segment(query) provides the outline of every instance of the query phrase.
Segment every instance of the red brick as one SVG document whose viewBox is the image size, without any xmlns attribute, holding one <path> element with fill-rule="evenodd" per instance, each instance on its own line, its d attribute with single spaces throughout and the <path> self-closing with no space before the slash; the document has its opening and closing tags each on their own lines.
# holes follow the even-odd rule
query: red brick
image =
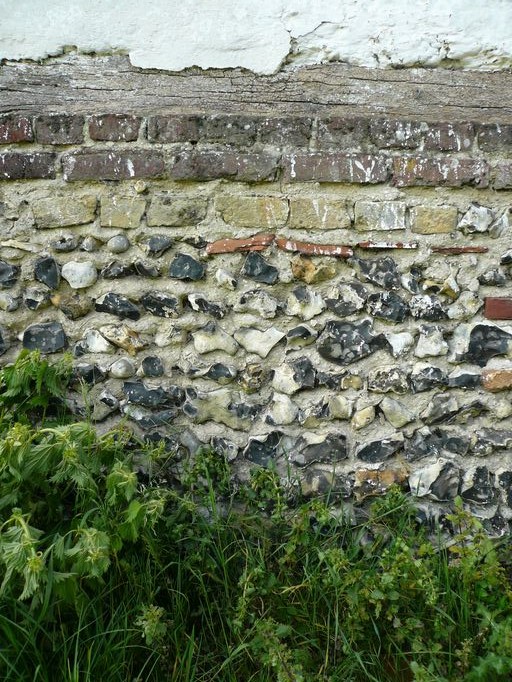
<svg viewBox="0 0 512 682">
<path fill-rule="evenodd" d="M 392 148 L 409 149 L 415 149 L 421 144 L 423 131 L 426 127 L 426 124 L 416 121 L 411 121 L 387 119 L 376 119 L 370 122 L 370 138 L 373 144 L 382 149 Z"/>
<path fill-rule="evenodd" d="M 31 122 L 29 118 L 22 116 L 4 115 L 6 116 L 0 116 L 0 144 L 6 144 L 24 142 L 29 142 L 33 141 L 33 131 Z"/>
<path fill-rule="evenodd" d="M 67 154 L 62 157 L 62 166 L 65 180 L 69 181 L 90 180 L 121 180 L 125 179 L 157 177 L 164 174 L 164 161 L 161 153 L 153 151 L 142 150 L 124 151 L 112 151 L 95 152 L 83 151 Z"/>
<path fill-rule="evenodd" d="M 439 157 L 433 158 L 408 156 L 410 157 L 394 157 L 393 162 L 393 183 L 398 186 L 441 186 L 458 187 L 469 185 L 481 188 L 489 187 L 489 168 L 486 161 L 466 158 Z"/>
<path fill-rule="evenodd" d="M 504 161 L 493 164 L 491 171 L 491 182 L 492 186 L 495 190 L 512 189 L 512 161 Z"/>
<path fill-rule="evenodd" d="M 137 140 L 142 120 L 140 117 L 122 114 L 106 114 L 104 115 L 92 116 L 89 120 L 89 135 L 92 140 L 101 141 L 133 141 Z"/>
<path fill-rule="evenodd" d="M 319 244 L 299 241 L 291 239 L 281 238 L 277 238 L 275 241 L 276 246 L 281 249 L 286 251 L 295 252 L 310 256 L 328 256 L 344 258 L 350 258 L 353 254 L 353 250 L 349 247 L 344 245 L 324 244 Z"/>
<path fill-rule="evenodd" d="M 485 297 L 485 303 L 484 316 L 488 319 L 500 319 L 505 320 L 512 319 L 512 298 L 496 297 Z"/>
<path fill-rule="evenodd" d="M 490 124 L 478 124 L 476 127 L 476 133 L 479 148 L 485 152 L 497 152 L 510 151 L 512 148 L 512 125 Z"/>
<path fill-rule="evenodd" d="M 447 247 L 435 247 L 434 245 L 431 249 L 433 253 L 437 253 L 447 255 L 460 255 L 468 253 L 486 253 L 489 251 L 488 247 L 482 246 L 469 246 Z"/>
<path fill-rule="evenodd" d="M 494 392 L 499 392 L 499 391 L 512 389 L 512 369 L 485 369 L 482 373 L 482 385 L 487 391 Z"/>
<path fill-rule="evenodd" d="M 316 140 L 318 147 L 326 149 L 336 149 L 346 151 L 350 150 L 357 151 L 365 151 L 369 149 L 369 119 L 358 117 L 347 118 L 341 117 L 329 117 L 331 118 L 319 119 L 317 123 L 317 129 Z"/>
<path fill-rule="evenodd" d="M 55 178 L 56 174 L 55 167 L 55 154 L 51 153 L 30 153 L 6 152 L 0 154 L 0 180 L 37 179 L 35 178 L 48 179 Z"/>
<path fill-rule="evenodd" d="M 208 180 L 224 178 L 229 178 L 241 181 L 254 182 L 274 180 L 276 176 L 278 167 L 278 161 L 276 157 L 265 154 L 249 153 L 242 153 L 226 150 L 216 150 L 196 149 L 191 151 L 186 150 L 178 153 L 173 159 L 169 175 L 175 180 Z"/>
<path fill-rule="evenodd" d="M 261 251 L 274 242 L 275 238 L 275 234 L 260 234 L 249 238 L 233 239 L 222 239 L 208 244 L 206 248 L 206 253 L 210 255 L 216 254 L 246 251 Z"/>
<path fill-rule="evenodd" d="M 428 151 L 468 151 L 472 146 L 475 136 L 473 124 L 469 123 L 437 123 L 435 124 L 429 124 L 428 129 L 425 133 L 424 138 L 424 149 Z"/>
<path fill-rule="evenodd" d="M 378 242 L 368 241 L 363 242 L 358 242 L 357 247 L 364 249 L 372 250 L 387 249 L 403 249 L 407 250 L 412 249 L 418 249 L 418 242 L 394 242 L 382 241 Z"/>
<path fill-rule="evenodd" d="M 265 118 L 258 122 L 258 127 L 261 143 L 284 147 L 289 146 L 296 147 L 307 147 L 310 141 L 312 128 L 312 119 L 304 117 L 293 117 L 291 118 Z"/>
<path fill-rule="evenodd" d="M 288 182 L 293 181 L 310 181 L 336 183 L 372 184 L 385 182 L 389 177 L 389 161 L 387 157 L 360 154 L 356 155 L 337 153 L 317 153 L 303 154 L 290 154 L 283 158 L 284 180 Z"/>
<path fill-rule="evenodd" d="M 165 116 L 153 116 L 148 119 L 148 131 L 147 133 L 149 142 L 169 143 L 180 142 L 197 142 L 200 138 L 200 116 L 173 115 Z"/>
<path fill-rule="evenodd" d="M 40 116 L 35 119 L 35 133 L 37 142 L 41 144 L 61 145 L 74 144 L 79 144 L 83 142 L 84 136 L 83 132 L 84 120 L 83 116 L 54 114 L 56 115 L 44 115 Z"/>
</svg>

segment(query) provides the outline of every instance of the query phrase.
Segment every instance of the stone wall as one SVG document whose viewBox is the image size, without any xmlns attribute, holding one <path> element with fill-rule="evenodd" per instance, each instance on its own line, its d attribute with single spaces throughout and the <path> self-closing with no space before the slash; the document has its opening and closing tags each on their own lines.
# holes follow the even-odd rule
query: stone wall
<svg viewBox="0 0 512 682">
<path fill-rule="evenodd" d="M 449 501 L 459 494 L 494 533 L 504 532 L 512 515 L 511 417 L 512 363 L 511 230 L 512 126 L 468 121 L 399 120 L 384 116 L 283 116 L 231 114 L 124 114 L 9 113 L 0 117 L 0 281 L 1 361 L 10 362 L 23 347 L 54 355 L 71 350 L 77 373 L 89 386 L 88 410 L 101 429 L 124 417 L 148 438 L 190 451 L 207 442 L 229 459 L 237 476 L 272 462 L 308 495 L 332 489 L 339 500 L 358 500 L 384 491 L 393 481 L 409 488 L 428 504 Z M 79 393 L 72 397 L 77 409 L 84 408 Z"/>
</svg>

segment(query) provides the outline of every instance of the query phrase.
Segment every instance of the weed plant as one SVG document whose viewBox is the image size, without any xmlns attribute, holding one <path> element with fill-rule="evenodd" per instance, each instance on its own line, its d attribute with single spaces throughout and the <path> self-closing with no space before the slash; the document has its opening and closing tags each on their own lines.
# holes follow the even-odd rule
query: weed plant
<svg viewBox="0 0 512 682">
<path fill-rule="evenodd" d="M 412 501 L 398 488 L 372 503 L 366 522 L 354 524 L 325 500 L 291 499 L 273 470 L 258 467 L 247 485 L 234 487 L 229 466 L 216 452 L 204 448 L 183 468 L 173 453 L 138 442 L 123 426 L 101 436 L 88 423 L 70 420 L 63 401 L 70 368 L 48 364 L 32 354 L 23 354 L 13 366 L 0 371 L 0 580 L 0 679 L 10 682 L 251 682 L 360 682 L 399 682 L 506 681 L 512 679 L 512 592 L 505 565 L 506 548 L 491 541 L 458 500 L 448 520 L 454 530 L 449 543 L 441 532 L 433 539 L 418 522 Z M 179 487 L 161 483 L 181 467 Z M 23 382 L 16 367 L 23 367 Z"/>
</svg>

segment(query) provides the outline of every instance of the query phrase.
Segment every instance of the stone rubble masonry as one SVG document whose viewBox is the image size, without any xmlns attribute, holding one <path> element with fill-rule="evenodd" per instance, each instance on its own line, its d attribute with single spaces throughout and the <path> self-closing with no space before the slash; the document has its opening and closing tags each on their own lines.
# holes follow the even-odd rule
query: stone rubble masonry
<svg viewBox="0 0 512 682">
<path fill-rule="evenodd" d="M 90 383 L 88 410 L 101 429 L 123 418 L 143 437 L 183 451 L 210 444 L 242 477 L 253 467 L 275 465 L 281 476 L 292 475 L 306 495 L 327 493 L 331 484 L 337 500 L 361 502 L 397 484 L 420 495 L 427 509 L 449 506 L 460 495 L 491 532 L 512 523 L 512 469 L 508 461 L 512 438 L 512 125 L 455 120 L 428 121 L 378 115 L 338 116 L 327 106 L 311 107 L 311 115 L 209 114 L 189 110 L 182 114 L 139 111 L 12 112 L 0 117 L 0 357 L 10 363 L 22 347 L 52 354 L 72 352 L 78 375 Z M 478 467 L 497 476 L 479 477 Z"/>
</svg>

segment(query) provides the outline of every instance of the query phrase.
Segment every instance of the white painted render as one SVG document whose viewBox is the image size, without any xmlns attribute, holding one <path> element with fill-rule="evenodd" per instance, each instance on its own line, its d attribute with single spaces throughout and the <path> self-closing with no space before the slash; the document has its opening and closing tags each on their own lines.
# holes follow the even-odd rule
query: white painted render
<svg viewBox="0 0 512 682">
<path fill-rule="evenodd" d="M 0 0 L 0 59 L 44 59 L 71 48 L 83 52 L 126 52 L 134 66 L 177 71 L 191 66 L 224 68 L 242 67 L 261 73 L 274 73 L 286 64 L 299 65 L 341 60 L 355 65 L 379 67 L 453 65 L 461 68 L 492 69 L 509 68 L 512 63 L 512 0 L 352 0 Z"/>
</svg>

